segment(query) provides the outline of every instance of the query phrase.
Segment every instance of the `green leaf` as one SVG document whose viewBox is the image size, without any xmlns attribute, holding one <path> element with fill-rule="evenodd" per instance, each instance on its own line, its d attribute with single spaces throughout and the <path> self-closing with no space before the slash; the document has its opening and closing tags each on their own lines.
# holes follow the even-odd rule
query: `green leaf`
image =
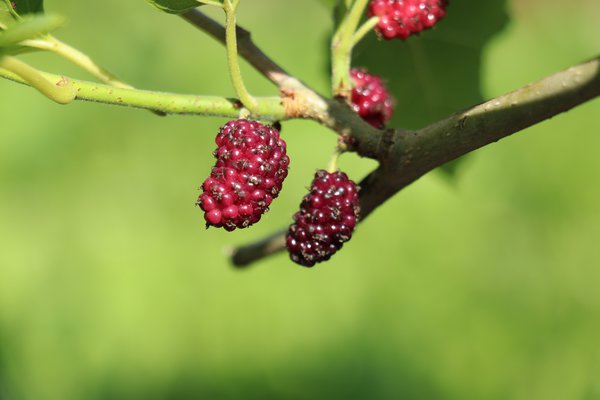
<svg viewBox="0 0 600 400">
<path fill-rule="evenodd" d="M 389 125 L 411 129 L 418 129 L 446 116 L 476 104 L 482 102 L 481 81 L 482 55 L 491 38 L 507 24 L 506 0 L 463 0 L 450 2 L 446 16 L 434 29 L 425 31 L 404 41 L 397 40 L 387 41 L 378 39 L 374 33 L 366 37 L 355 50 L 354 66 L 367 68 L 370 73 L 382 76 L 396 100 L 394 117 Z"/>
<path fill-rule="evenodd" d="M 12 0 L 12 2 L 15 6 L 14 8 L 16 12 L 20 15 L 32 14 L 39 13 L 44 13 L 43 4 L 43 0 Z M 12 3 L 8 0 L 5 0 L 5 2 Z"/>
<path fill-rule="evenodd" d="M 182 13 L 191 9 L 198 7 L 203 4 L 196 0 L 147 0 L 148 2 L 164 12 L 173 13 Z"/>
</svg>

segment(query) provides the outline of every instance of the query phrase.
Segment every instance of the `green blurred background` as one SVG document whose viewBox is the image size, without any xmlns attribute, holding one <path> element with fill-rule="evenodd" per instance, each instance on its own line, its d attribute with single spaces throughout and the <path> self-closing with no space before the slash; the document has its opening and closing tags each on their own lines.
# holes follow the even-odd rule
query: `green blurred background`
<svg viewBox="0 0 600 400">
<path fill-rule="evenodd" d="M 210 170 L 215 132 L 225 119 L 174 116 L 159 118 L 145 111 L 87 103 L 57 106 L 32 90 L 8 81 L 0 81 L 0 400 L 141 399 L 600 399 L 600 136 L 600 105 L 597 100 L 483 149 L 464 162 L 454 180 L 433 172 L 402 192 L 364 221 L 349 244 L 329 262 L 312 269 L 299 268 L 282 253 L 241 272 L 232 268 L 225 255 L 229 246 L 249 242 L 289 223 L 315 168 L 325 166 L 337 137 L 307 120 L 283 123 L 292 165 L 283 193 L 258 226 L 232 233 L 204 229 L 201 213 L 194 206 L 198 186 Z M 56 36 L 85 51 L 131 84 L 150 89 L 232 96 L 222 47 L 174 16 L 159 13 L 142 1 L 99 1 L 47 0 L 46 9 L 65 15 L 70 22 Z M 464 75 L 452 78 L 466 86 L 481 85 L 483 99 L 498 95 L 596 55 L 600 47 L 600 3 L 596 0 L 512 0 L 494 3 L 510 18 L 483 48 L 481 67 L 466 59 Z M 253 0 L 242 3 L 240 23 L 252 30 L 255 40 L 286 68 L 323 92 L 327 91 L 325 40 L 330 30 L 329 11 L 316 1 Z M 24 59 L 44 69 L 89 79 L 85 74 L 49 55 L 24 55 Z M 421 92 L 394 92 L 398 105 L 395 123 L 428 118 L 405 110 Z M 375 165 L 350 155 L 342 157 L 341 166 L 357 181 Z M 272 95 L 275 88 L 245 65 L 244 74 L 254 94 Z M 444 23 L 451 27 L 453 7 L 460 9 L 464 1 L 454 0 L 447 18 L 432 35 L 444 36 Z M 469 47 L 479 38 L 448 34 L 454 45 Z M 402 44 L 380 43 L 383 54 Z M 448 65 L 464 61 L 449 51 Z M 375 72 L 383 64 L 369 56 Z M 468 18 L 479 21 L 475 10 Z"/>
</svg>

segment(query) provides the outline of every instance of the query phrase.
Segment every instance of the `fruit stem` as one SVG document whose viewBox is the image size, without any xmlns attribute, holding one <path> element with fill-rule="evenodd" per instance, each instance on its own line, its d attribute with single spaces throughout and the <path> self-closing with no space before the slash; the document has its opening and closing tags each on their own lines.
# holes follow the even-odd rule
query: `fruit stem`
<svg viewBox="0 0 600 400">
<path fill-rule="evenodd" d="M 227 56 L 231 80 L 237 95 L 244 106 L 254 113 L 257 107 L 256 99 L 250 95 L 244 84 L 241 73 L 239 62 L 237 45 L 236 24 L 236 12 L 239 4 L 239 0 L 225 0 L 223 7 L 226 14 L 226 42 Z"/>
<path fill-rule="evenodd" d="M 338 169 L 338 163 L 339 157 L 342 153 L 343 152 L 340 148 L 336 148 L 336 149 L 332 155 L 330 160 L 328 164 L 327 170 L 329 173 L 333 173 L 337 171 Z"/>
<path fill-rule="evenodd" d="M 353 34 L 356 30 L 364 13 L 364 11 L 368 4 L 369 0 L 356 0 L 352 6 L 350 10 L 345 23 L 347 24 L 347 31 Z"/>
<path fill-rule="evenodd" d="M 47 79 L 40 71 L 21 61 L 14 57 L 8 56 L 0 57 L 0 67 L 5 69 L 19 77 L 25 82 L 36 89 L 42 94 L 52 100 L 60 104 L 67 104 L 74 100 L 76 96 L 75 90 L 68 80 L 62 79 L 56 84 Z M 63 83 L 67 84 L 59 85 Z"/>
<path fill-rule="evenodd" d="M 373 16 L 368 20 L 359 28 L 357 30 L 354 34 L 353 37 L 353 46 L 355 46 L 377 25 L 379 21 L 379 17 L 375 16 Z"/>
<path fill-rule="evenodd" d="M 350 74 L 352 51 L 354 44 L 353 38 L 369 0 L 356 0 L 345 16 L 334 36 L 332 40 L 332 90 L 334 96 L 349 99 L 352 85 L 350 78 Z"/>
<path fill-rule="evenodd" d="M 4 0 L 4 3 L 6 3 L 8 10 L 14 20 L 21 20 L 21 18 L 14 8 L 14 4 L 12 1 L 8 0 Z"/>
</svg>

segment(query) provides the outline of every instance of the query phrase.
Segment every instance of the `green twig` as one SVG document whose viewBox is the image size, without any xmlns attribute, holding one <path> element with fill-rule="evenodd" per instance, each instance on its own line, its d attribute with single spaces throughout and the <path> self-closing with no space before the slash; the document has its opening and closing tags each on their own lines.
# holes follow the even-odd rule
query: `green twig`
<svg viewBox="0 0 600 400">
<path fill-rule="evenodd" d="M 369 0 L 356 0 L 344 18 L 333 38 L 332 43 L 332 91 L 334 96 L 349 99 L 352 85 L 350 78 L 351 59 L 355 33 Z"/>
<path fill-rule="evenodd" d="M 252 40 L 250 32 L 237 25 L 236 28 L 238 54 L 250 64 L 258 71 L 279 87 L 286 90 L 304 89 L 306 86 L 296 78 L 292 76 L 263 52 Z M 193 9 L 179 15 L 185 20 L 194 26 L 205 32 L 222 44 L 226 44 L 226 30 L 221 24 L 197 9 Z"/>
<path fill-rule="evenodd" d="M 236 23 L 236 13 L 239 0 L 225 0 L 223 9 L 224 8 L 226 15 L 226 40 L 227 56 L 230 74 L 231 79 L 236 93 L 243 105 L 253 112 L 257 107 L 255 98 L 251 96 L 246 88 L 241 75 L 237 46 Z"/>
<path fill-rule="evenodd" d="M 349 12 L 348 16 L 346 20 L 346 31 L 353 34 L 356 30 L 358 26 L 366 8 L 368 4 L 369 0 L 356 0 L 352 6 Z"/>
<path fill-rule="evenodd" d="M 191 95 L 140 90 L 114 87 L 107 85 L 73 79 L 35 70 L 40 77 L 53 86 L 52 82 L 69 82 L 69 86 L 75 94 L 73 99 L 152 110 L 173 114 L 191 114 L 209 116 L 217 116 L 237 118 L 246 111 L 238 100 L 220 97 Z M 290 118 L 286 114 L 285 109 L 280 98 L 276 97 L 256 98 L 256 109 L 250 113 L 253 118 L 267 120 L 284 120 Z M 21 74 L 9 68 L 3 62 L 10 57 L 5 57 L 0 65 L 0 76 L 17 82 L 33 86 L 31 81 Z"/>
<path fill-rule="evenodd" d="M 43 73 L 14 57 L 8 56 L 0 57 L 0 68 L 4 69 L 10 73 L 20 81 L 27 84 L 36 89 L 45 96 L 54 101 L 60 104 L 67 104 L 75 99 L 75 90 L 70 81 L 62 77 L 55 76 L 51 79 Z"/>
<path fill-rule="evenodd" d="M 4 0 L 4 4 L 5 3 L 8 10 L 14 20 L 20 20 L 21 18 L 18 13 L 14 10 L 12 1 L 10 0 Z"/>
<path fill-rule="evenodd" d="M 52 52 L 62 57 L 71 62 L 75 65 L 86 71 L 101 81 L 112 86 L 130 89 L 134 87 L 119 79 L 113 74 L 100 66 L 87 55 L 79 50 L 69 45 L 50 35 L 41 39 L 34 39 L 21 42 L 22 45 Z"/>
<path fill-rule="evenodd" d="M 356 46 L 368 33 L 372 31 L 374 27 L 378 24 L 380 17 L 374 16 L 369 19 L 354 33 L 352 41 L 353 41 L 353 46 Z"/>
<path fill-rule="evenodd" d="M 92 59 L 88 55 L 50 35 L 46 35 L 44 38 L 27 40 L 20 43 L 21 45 L 41 50 L 50 51 L 64 58 L 92 75 L 101 81 L 115 87 L 130 89 L 134 89 L 134 87 L 122 81 L 113 74 L 99 65 Z M 155 110 L 151 111 L 160 116 L 165 114 Z"/>
<path fill-rule="evenodd" d="M 0 32 L 0 47 L 14 45 L 22 41 L 45 34 L 58 28 L 65 22 L 64 18 L 60 16 L 49 14 L 51 15 L 43 15 L 20 20 L 20 22 L 10 26 L 5 30 Z"/>
</svg>

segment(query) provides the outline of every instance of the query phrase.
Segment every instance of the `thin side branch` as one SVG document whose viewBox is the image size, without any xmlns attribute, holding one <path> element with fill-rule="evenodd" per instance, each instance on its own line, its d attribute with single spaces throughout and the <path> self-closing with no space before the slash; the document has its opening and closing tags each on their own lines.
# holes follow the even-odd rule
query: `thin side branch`
<svg viewBox="0 0 600 400">
<path fill-rule="evenodd" d="M 356 139 L 356 145 L 350 143 L 352 149 L 364 156 L 375 157 L 374 149 L 378 148 L 381 131 L 374 128 L 363 120 L 343 101 L 326 99 L 308 88 L 304 87 L 282 91 L 281 97 L 269 97 L 257 98 L 257 112 L 252 112 L 243 107 L 239 100 L 220 97 L 159 92 L 122 87 L 116 87 L 84 81 L 36 70 L 43 77 L 59 87 L 72 84 L 77 89 L 75 100 L 83 100 L 115 105 L 146 109 L 162 114 L 190 114 L 208 116 L 220 116 L 234 118 L 245 117 L 266 120 L 284 120 L 298 118 L 311 119 L 323 124 L 345 137 Z M 28 85 L 27 80 L 15 73 L 0 67 L 0 77 Z M 71 96 L 68 101 L 74 100 Z"/>
<path fill-rule="evenodd" d="M 226 15 L 226 41 L 227 57 L 231 80 L 237 95 L 244 106 L 246 106 L 249 110 L 254 111 L 256 106 L 256 101 L 247 89 L 243 80 L 239 63 L 238 54 L 236 23 L 237 3 L 232 3 L 231 0 L 225 0 L 223 5 Z"/>
<path fill-rule="evenodd" d="M 38 49 L 52 52 L 62 57 L 71 62 L 75 65 L 86 71 L 96 78 L 105 83 L 115 87 L 126 88 L 132 89 L 134 87 L 122 81 L 113 74 L 100 66 L 87 55 L 79 50 L 69 45 L 50 35 L 40 39 L 32 39 L 21 42 L 22 45 Z"/>
<path fill-rule="evenodd" d="M 353 46 L 356 46 L 368 33 L 372 32 L 375 27 L 379 22 L 379 17 L 373 16 L 359 27 L 355 33 L 353 37 Z"/>
<path fill-rule="evenodd" d="M 79 50 L 69 45 L 50 35 L 47 35 L 43 38 L 26 40 L 20 43 L 21 45 L 42 50 L 53 52 L 71 62 L 75 65 L 86 71 L 101 81 L 115 87 L 130 89 L 134 89 L 134 87 L 122 81 L 115 75 L 99 65 L 86 54 Z M 165 114 L 155 110 L 150 111 L 160 116 L 164 116 Z"/>
<path fill-rule="evenodd" d="M 285 242 L 285 235 L 287 230 L 281 230 L 259 241 L 233 250 L 231 257 L 232 262 L 235 267 L 242 268 L 269 255 L 274 254 L 284 249 L 286 245 Z"/>
<path fill-rule="evenodd" d="M 356 0 L 346 14 L 342 22 L 332 38 L 331 45 L 332 87 L 333 96 L 348 99 L 350 98 L 352 85 L 350 77 L 352 50 L 355 42 L 354 37 L 369 0 Z"/>
<path fill-rule="evenodd" d="M 253 118 L 267 120 L 284 120 L 288 118 L 281 99 L 277 97 L 271 97 L 257 98 L 257 113 L 251 113 L 243 108 L 239 100 L 213 96 L 190 95 L 122 88 L 74 79 L 36 70 L 38 74 L 56 88 L 68 87 L 74 90 L 76 100 L 92 101 L 107 104 L 152 110 L 169 114 L 188 114 L 237 118 L 242 114 Z M 26 79 L 6 69 L 0 68 L 0 76 L 23 84 L 29 85 Z"/>
<path fill-rule="evenodd" d="M 360 184 L 361 221 L 393 195 L 425 174 L 449 161 L 536 124 L 600 96 L 600 56 L 588 61 L 577 65 L 511 92 L 444 119 L 415 132 L 397 130 L 381 137 L 378 150 L 372 148 L 368 150 L 376 153 L 382 164 L 366 177 Z M 280 233 L 260 241 L 260 246 L 253 244 L 240 247 L 234 251 L 232 261 L 237 266 L 244 266 L 285 249 L 284 233 Z"/>
<path fill-rule="evenodd" d="M 75 100 L 76 94 L 74 87 L 61 80 L 52 80 L 36 69 L 16 58 L 11 56 L 0 56 L 0 72 L 3 69 L 15 80 L 33 87 L 46 97 L 60 104 L 67 104 Z"/>
</svg>

